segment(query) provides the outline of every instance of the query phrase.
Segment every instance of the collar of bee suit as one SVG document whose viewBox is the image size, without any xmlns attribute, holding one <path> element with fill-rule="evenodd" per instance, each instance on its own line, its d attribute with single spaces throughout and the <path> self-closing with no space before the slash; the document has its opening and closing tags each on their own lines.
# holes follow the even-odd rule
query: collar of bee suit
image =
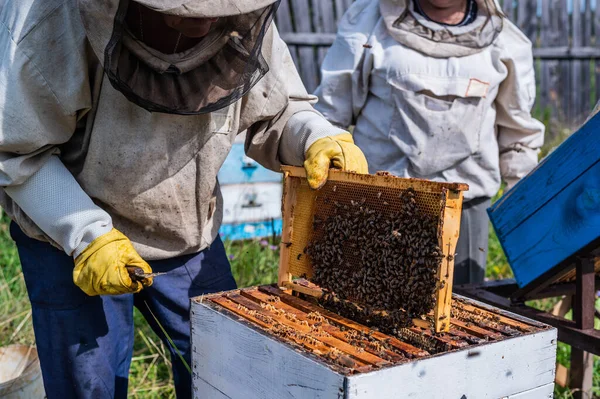
<svg viewBox="0 0 600 399">
<path fill-rule="evenodd" d="M 471 55 L 481 51 L 493 43 L 502 30 L 503 26 L 503 17 L 490 11 L 495 9 L 489 0 L 476 0 L 479 7 L 479 14 L 472 23 L 465 26 L 450 26 L 439 24 L 426 18 L 415 11 L 413 0 L 380 0 L 380 11 L 385 23 L 388 32 L 395 40 L 404 45 L 426 55 L 438 58 L 457 57 Z"/>
</svg>

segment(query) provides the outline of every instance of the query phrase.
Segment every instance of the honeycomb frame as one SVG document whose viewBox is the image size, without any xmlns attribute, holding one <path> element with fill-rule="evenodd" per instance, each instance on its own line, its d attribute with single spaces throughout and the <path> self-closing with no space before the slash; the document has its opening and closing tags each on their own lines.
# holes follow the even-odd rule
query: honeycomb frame
<svg viewBox="0 0 600 399">
<path fill-rule="evenodd" d="M 443 183 L 417 179 L 404 179 L 386 174 L 364 175 L 336 170 L 330 170 L 328 181 L 320 190 L 309 189 L 304 168 L 284 166 L 284 175 L 283 206 L 283 225 L 279 274 L 279 286 L 316 296 L 320 295 L 320 291 L 312 291 L 296 283 L 294 278 L 305 278 L 310 280 L 312 273 L 312 266 L 306 252 L 309 242 L 317 238 L 313 223 L 323 220 L 339 205 L 349 205 L 351 201 L 360 201 L 370 208 L 380 211 L 394 208 L 399 202 L 399 193 L 410 188 L 415 191 L 418 206 L 420 210 L 438 219 L 438 237 L 444 256 L 437 272 L 438 287 L 433 317 L 436 332 L 448 331 L 449 327 L 455 248 L 459 236 L 463 194 L 469 187 L 464 183 Z"/>
</svg>

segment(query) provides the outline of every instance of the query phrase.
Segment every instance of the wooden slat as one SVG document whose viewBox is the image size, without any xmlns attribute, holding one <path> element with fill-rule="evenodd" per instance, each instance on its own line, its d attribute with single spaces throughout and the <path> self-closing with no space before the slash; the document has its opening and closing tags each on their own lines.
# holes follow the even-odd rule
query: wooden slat
<svg viewBox="0 0 600 399">
<path fill-rule="evenodd" d="M 378 332 L 373 331 L 368 328 L 320 307 L 292 296 L 275 287 L 267 286 L 259 287 L 260 290 L 272 295 L 277 295 L 284 302 L 303 310 L 307 312 L 318 312 L 325 317 L 331 322 L 351 328 L 366 334 L 372 331 L 372 337 L 384 341 L 389 340 L 390 345 L 401 351 L 404 355 L 411 358 L 429 356 L 428 352 Z"/>
<path fill-rule="evenodd" d="M 572 108 L 569 117 L 570 120 L 578 120 L 583 112 L 582 93 L 583 89 L 582 80 L 582 69 L 584 65 L 581 61 L 575 59 L 572 63 L 571 76 L 570 101 Z M 571 44 L 574 49 L 576 49 L 583 46 L 583 26 L 582 28 L 583 18 L 580 5 L 580 0 L 573 0 L 572 21 Z"/>
<path fill-rule="evenodd" d="M 344 0 L 333 0 L 334 5 L 335 9 L 336 23 L 339 22 L 347 10 L 348 9 L 347 5 Z"/>
<path fill-rule="evenodd" d="M 494 340 L 498 339 L 502 337 L 502 335 L 494 332 L 491 332 L 483 328 L 477 326 L 470 323 L 461 321 L 455 318 L 451 318 L 451 324 L 455 327 L 475 336 L 486 340 L 490 339 Z"/>
<path fill-rule="evenodd" d="M 590 97 L 592 93 L 591 80 L 591 62 L 587 60 L 583 62 L 582 71 L 582 112 L 583 112 L 581 120 L 583 122 L 588 116 L 593 104 L 590 104 Z M 585 2 L 584 18 L 583 37 L 583 46 L 592 46 L 592 19 L 591 0 L 584 0 Z"/>
<path fill-rule="evenodd" d="M 551 21 L 550 8 L 550 0 L 542 0 L 541 30 L 540 39 L 540 47 L 546 47 L 553 41 L 550 32 Z M 541 87 L 550 88 L 549 84 L 551 80 L 551 67 L 557 63 L 549 61 L 543 60 L 541 62 L 541 75 L 538 79 L 541 83 Z M 551 91 L 549 90 L 542 90 L 536 100 L 542 109 L 546 109 L 548 107 L 552 108 Z"/>
<path fill-rule="evenodd" d="M 562 102 L 562 106 L 564 119 L 564 122 L 568 121 L 568 116 L 570 112 L 570 98 L 569 94 L 571 81 L 570 80 L 571 61 L 562 61 L 559 63 L 560 69 L 560 85 L 558 91 L 559 98 Z M 568 46 L 570 38 L 570 20 L 567 5 L 567 1 L 563 0 L 559 0 L 556 6 L 559 22 L 557 29 L 559 33 L 559 41 L 562 46 Z"/>
<path fill-rule="evenodd" d="M 463 329 L 451 328 L 449 332 L 450 335 L 455 337 L 468 343 L 472 345 L 477 345 L 485 343 L 487 340 L 470 333 Z"/>
<path fill-rule="evenodd" d="M 281 0 L 275 17 L 276 23 L 278 29 L 280 34 L 290 33 L 294 31 L 291 16 L 291 12 L 289 2 L 291 0 Z"/>
<path fill-rule="evenodd" d="M 315 31 L 320 34 L 328 33 L 331 34 L 335 34 L 337 30 L 337 26 L 335 16 L 334 4 L 330 1 L 317 0 L 313 0 L 313 22 L 315 27 Z M 327 52 L 327 48 L 317 48 L 317 64 L 318 66 L 322 65 L 324 59 Z M 321 78 L 319 70 L 319 82 Z"/>
<path fill-rule="evenodd" d="M 344 352 L 357 361 L 365 364 L 366 365 L 373 365 L 378 367 L 390 364 L 389 362 L 376 356 L 366 352 L 360 352 L 354 347 L 345 342 L 333 337 L 324 336 L 322 337 L 315 337 L 315 339 L 325 344 Z M 303 333 L 310 333 L 310 327 L 290 320 L 282 316 L 276 315 L 264 309 L 253 301 L 244 297 L 239 294 L 228 294 L 227 298 L 236 303 L 265 316 L 271 317 L 280 323 Z"/>
<path fill-rule="evenodd" d="M 503 3 L 502 9 L 506 16 L 511 20 L 515 20 L 514 9 L 514 5 L 513 0 L 504 0 Z"/>
<path fill-rule="evenodd" d="M 465 301 L 460 301 L 458 307 L 468 312 L 473 313 L 478 313 L 483 315 L 488 318 L 496 318 L 499 322 L 524 333 L 529 333 L 535 331 L 540 326 L 536 326 L 529 324 L 507 317 L 496 312 L 496 313 L 491 312 L 480 307 L 476 308 L 472 305 L 464 302 Z"/>
<path fill-rule="evenodd" d="M 541 85 L 539 101 L 544 111 L 549 111 L 553 122 L 561 121 L 565 121 L 565 111 L 562 105 L 566 100 L 563 96 L 562 90 L 561 71 L 560 61 L 553 59 L 541 59 Z M 537 55 L 548 48 L 554 48 L 563 44 L 564 39 L 561 35 L 560 22 L 561 14 L 560 4 L 564 0 L 542 0 L 542 23 L 540 41 L 541 49 L 536 49 Z M 549 131 L 546 135 L 548 142 L 553 139 L 549 136 L 555 132 Z M 565 52 L 571 51 L 565 45 Z"/>
<path fill-rule="evenodd" d="M 537 35 L 537 0 L 517 0 L 517 25 L 520 29 L 532 42 L 532 43 L 536 43 Z"/>
<path fill-rule="evenodd" d="M 447 350 L 452 350 L 462 348 L 469 346 L 467 342 L 460 340 L 456 340 L 445 334 L 434 333 L 428 328 L 411 327 L 410 330 L 416 333 L 421 334 L 433 341 L 437 341 L 441 348 L 444 344 L 447 348 Z"/>
<path fill-rule="evenodd" d="M 311 47 L 298 47 L 299 72 L 303 82 L 308 92 L 313 92 L 316 88 L 318 84 L 318 66 L 315 61 L 315 50 Z M 295 31 L 300 33 L 313 32 L 311 21 L 308 14 L 311 8 L 309 0 L 290 0 L 293 14 L 292 17 L 295 27 Z"/>
<path fill-rule="evenodd" d="M 295 316 L 299 320 L 306 322 L 309 326 L 314 326 L 320 323 L 319 328 L 326 333 L 345 342 L 350 343 L 345 332 L 343 332 L 338 328 L 327 323 L 321 323 L 318 321 L 307 317 L 308 313 L 302 311 L 297 308 L 280 301 L 280 302 L 271 303 L 273 306 Z M 256 289 L 241 289 L 241 294 L 249 299 L 256 301 L 260 304 L 261 303 L 268 304 L 271 296 Z M 394 363 L 408 361 L 405 357 L 399 355 L 389 350 L 383 349 L 381 354 Z M 369 341 L 358 338 L 357 341 L 363 344 L 364 350 L 376 356 L 381 357 L 379 352 L 374 350 Z"/>
</svg>

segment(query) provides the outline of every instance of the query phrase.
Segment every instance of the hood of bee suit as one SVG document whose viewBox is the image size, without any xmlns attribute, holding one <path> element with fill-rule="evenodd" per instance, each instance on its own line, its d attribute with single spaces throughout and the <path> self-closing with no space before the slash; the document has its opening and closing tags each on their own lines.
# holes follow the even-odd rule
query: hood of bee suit
<svg viewBox="0 0 600 399">
<path fill-rule="evenodd" d="M 135 0 L 136 2 L 156 11 L 163 13 L 182 17 L 205 18 L 210 18 L 239 15 L 247 14 L 266 7 L 276 2 L 276 0 Z"/>
<path fill-rule="evenodd" d="M 459 27 L 442 25 L 429 20 L 415 11 L 413 0 L 380 0 L 380 11 L 389 34 L 397 41 L 406 46 L 429 56 L 437 58 L 460 57 L 478 53 L 493 43 L 503 29 L 503 16 L 494 10 L 499 9 L 495 0 L 476 0 L 478 7 L 478 16 L 471 24 Z"/>
<path fill-rule="evenodd" d="M 208 113 L 224 108 L 243 97 L 269 70 L 262 53 L 262 42 L 265 34 L 269 28 L 280 0 L 82 0 L 78 0 L 79 11 L 90 43 L 113 87 L 125 95 L 129 100 L 151 112 L 190 115 Z M 140 5 L 165 14 L 188 18 L 220 18 L 212 26 L 208 34 L 190 49 L 174 54 L 164 54 L 150 47 L 128 29 L 125 18 L 129 9 Z"/>
</svg>

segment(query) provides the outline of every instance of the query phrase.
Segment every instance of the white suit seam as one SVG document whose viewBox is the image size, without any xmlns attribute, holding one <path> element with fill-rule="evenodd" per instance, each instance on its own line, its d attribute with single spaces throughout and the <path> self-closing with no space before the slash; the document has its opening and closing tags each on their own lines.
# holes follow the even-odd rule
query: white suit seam
<svg viewBox="0 0 600 399">
<path fill-rule="evenodd" d="M 25 51 L 21 49 L 18 43 L 14 41 L 11 36 L 11 41 L 17 45 L 17 51 L 20 51 L 24 55 L 34 68 L 36 73 L 43 79 L 44 85 L 52 95 L 52 96 L 56 101 L 65 115 L 71 115 L 66 109 L 50 85 L 48 81 L 43 74 L 37 65 Z"/>
<path fill-rule="evenodd" d="M 48 12 L 38 21 L 21 37 L 19 41 L 16 41 L 13 36 L 12 31 L 2 22 L 5 27 L 9 33 L 12 41 L 18 45 L 29 36 L 29 34 L 36 30 L 43 22 L 51 16 L 68 1 L 65 0 L 59 4 Z"/>
</svg>

